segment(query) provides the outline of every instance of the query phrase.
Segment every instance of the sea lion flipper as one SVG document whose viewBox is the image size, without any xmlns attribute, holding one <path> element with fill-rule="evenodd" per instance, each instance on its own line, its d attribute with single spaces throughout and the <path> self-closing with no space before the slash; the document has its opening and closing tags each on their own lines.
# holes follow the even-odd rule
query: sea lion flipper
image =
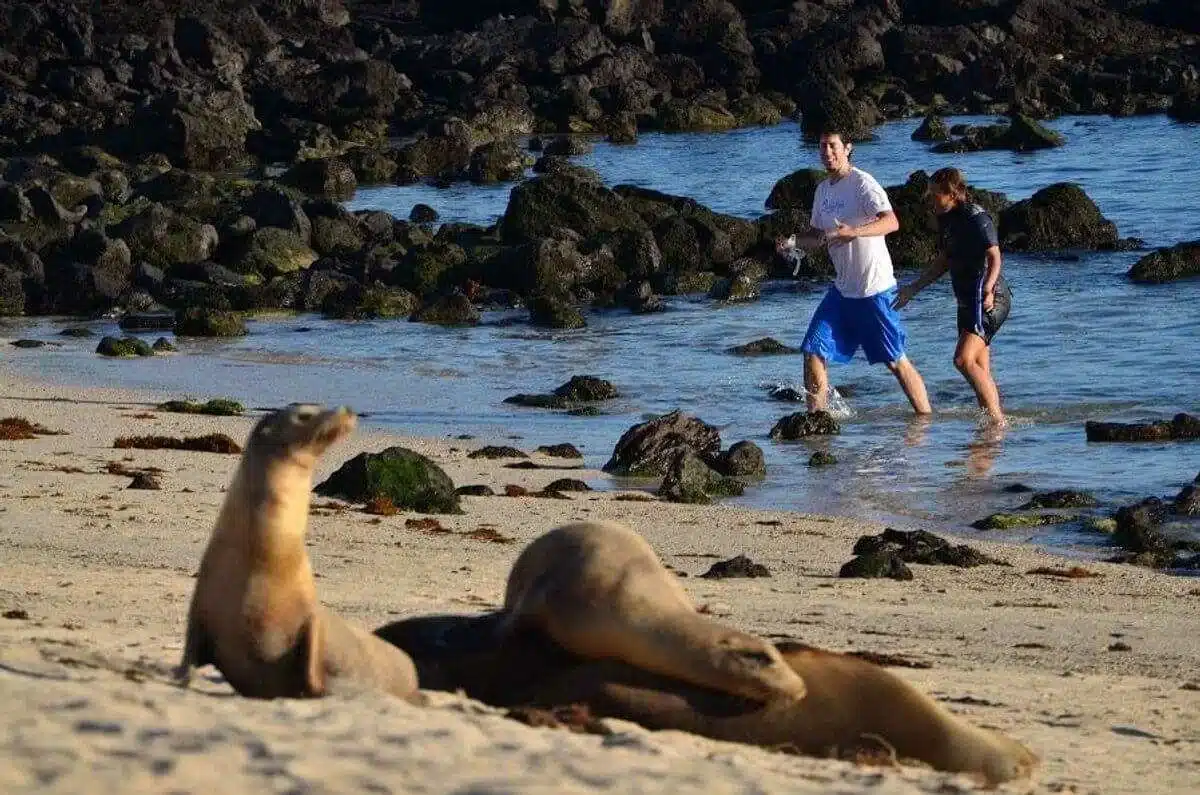
<svg viewBox="0 0 1200 795">
<path fill-rule="evenodd" d="M 210 663 L 215 663 L 211 638 L 207 635 L 198 619 L 193 615 L 189 615 L 188 623 L 185 632 L 185 640 L 183 650 L 179 664 L 173 669 L 172 676 L 175 683 L 182 687 L 189 687 L 192 673 L 195 669 Z"/>
<path fill-rule="evenodd" d="M 309 617 L 301 632 L 301 636 L 297 645 L 301 652 L 301 662 L 304 672 L 304 688 L 307 695 L 315 697 L 325 696 L 328 689 L 325 661 L 323 652 L 325 639 L 324 626 L 319 614 L 315 613 Z"/>
</svg>

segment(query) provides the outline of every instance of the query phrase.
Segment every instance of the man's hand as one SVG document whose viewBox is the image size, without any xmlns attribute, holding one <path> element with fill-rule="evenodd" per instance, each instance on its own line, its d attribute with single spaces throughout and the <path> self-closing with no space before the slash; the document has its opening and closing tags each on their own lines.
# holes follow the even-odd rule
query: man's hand
<svg viewBox="0 0 1200 795">
<path fill-rule="evenodd" d="M 897 310 L 902 308 L 915 296 L 915 292 L 910 285 L 906 285 L 899 288 L 897 296 L 893 302 L 892 307 Z"/>
<path fill-rule="evenodd" d="M 847 242 L 858 236 L 857 230 L 842 222 L 838 221 L 833 231 L 827 233 L 827 239 L 831 242 Z"/>
</svg>

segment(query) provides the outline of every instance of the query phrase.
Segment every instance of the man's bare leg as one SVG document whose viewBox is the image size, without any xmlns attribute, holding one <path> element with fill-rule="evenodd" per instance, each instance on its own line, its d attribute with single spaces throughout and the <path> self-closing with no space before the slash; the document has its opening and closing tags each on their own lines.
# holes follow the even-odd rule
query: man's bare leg
<svg viewBox="0 0 1200 795">
<path fill-rule="evenodd" d="M 970 332 L 961 332 L 955 354 L 954 363 L 956 367 L 964 376 L 975 392 L 978 404 L 985 410 L 993 422 L 1004 423 L 998 390 L 990 373 L 990 351 L 982 338 Z"/>
<path fill-rule="evenodd" d="M 827 367 L 824 359 L 815 354 L 806 353 L 804 361 L 804 382 L 806 393 L 807 410 L 811 412 L 822 410 L 827 410 L 828 400 L 828 382 Z"/>
<path fill-rule="evenodd" d="M 931 414 L 932 412 L 923 380 L 917 369 L 905 355 L 896 361 L 888 363 L 888 368 L 897 378 L 915 413 L 920 414 Z"/>
</svg>

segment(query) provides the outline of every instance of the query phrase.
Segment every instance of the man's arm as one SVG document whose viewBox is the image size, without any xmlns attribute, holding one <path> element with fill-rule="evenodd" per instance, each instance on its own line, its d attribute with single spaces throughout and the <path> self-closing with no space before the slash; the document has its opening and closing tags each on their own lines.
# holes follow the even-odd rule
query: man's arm
<svg viewBox="0 0 1200 795">
<path fill-rule="evenodd" d="M 899 222 L 894 210 L 887 210 L 878 213 L 874 220 L 856 227 L 852 227 L 840 222 L 834 232 L 830 233 L 830 237 L 843 240 L 848 240 L 858 237 L 883 236 L 898 231 L 899 227 Z"/>
<path fill-rule="evenodd" d="M 825 244 L 825 234 L 820 230 L 809 225 L 802 233 L 795 235 L 795 247 L 808 251 L 820 247 Z M 788 248 L 786 245 L 786 238 L 781 236 L 776 238 L 776 251 L 782 255 Z"/>
<path fill-rule="evenodd" d="M 858 217 L 870 217 L 874 219 L 855 228 L 838 221 L 834 231 L 829 234 L 829 239 L 845 241 L 858 237 L 884 236 L 895 232 L 901 227 L 885 189 L 872 176 L 863 174 L 857 193 L 859 212 Z"/>
</svg>

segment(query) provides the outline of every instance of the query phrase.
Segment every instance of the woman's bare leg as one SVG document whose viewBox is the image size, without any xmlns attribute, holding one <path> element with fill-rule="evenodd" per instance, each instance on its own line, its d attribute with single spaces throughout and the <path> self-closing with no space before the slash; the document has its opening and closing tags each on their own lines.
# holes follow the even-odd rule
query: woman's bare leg
<svg viewBox="0 0 1200 795">
<path fill-rule="evenodd" d="M 999 393 L 990 371 L 990 354 L 988 346 L 980 336 L 970 332 L 961 332 L 954 358 L 955 365 L 975 391 L 978 403 L 994 422 L 1004 422 L 1004 417 L 1001 407 Z"/>
</svg>

